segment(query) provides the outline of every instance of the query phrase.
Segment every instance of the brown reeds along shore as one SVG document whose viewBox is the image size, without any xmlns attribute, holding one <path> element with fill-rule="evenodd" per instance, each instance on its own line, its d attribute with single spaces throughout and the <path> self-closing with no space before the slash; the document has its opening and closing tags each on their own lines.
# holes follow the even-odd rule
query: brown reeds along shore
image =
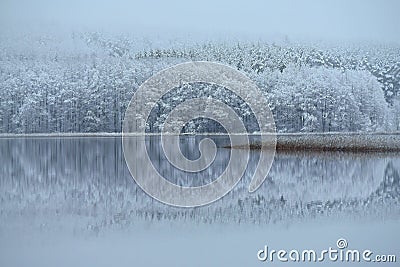
<svg viewBox="0 0 400 267">
<path fill-rule="evenodd" d="M 276 150 L 289 151 L 303 150 L 322 151 L 338 151 L 361 152 L 400 152 L 400 133 L 323 133 L 325 134 L 317 133 L 298 133 L 294 134 L 278 134 L 277 137 Z M 268 148 L 268 144 L 263 144 L 255 142 L 249 145 L 249 149 L 261 149 L 264 147 Z M 226 148 L 244 148 L 244 146 L 236 146 L 234 147 L 226 146 Z"/>
</svg>

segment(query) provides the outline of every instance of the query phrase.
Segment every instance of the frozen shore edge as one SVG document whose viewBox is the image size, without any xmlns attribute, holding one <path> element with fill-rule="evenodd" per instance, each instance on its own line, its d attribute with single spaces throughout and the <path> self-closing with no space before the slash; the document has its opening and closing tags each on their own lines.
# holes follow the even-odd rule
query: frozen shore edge
<svg viewBox="0 0 400 267">
<path fill-rule="evenodd" d="M 278 134 L 277 137 L 276 150 L 281 151 L 335 151 L 358 152 L 400 152 L 400 133 L 326 133 L 320 134 L 315 133 L 309 134 L 297 133 L 295 134 Z M 254 143 L 250 143 L 250 149 L 269 149 L 268 144 Z M 244 148 L 240 146 L 231 147 L 234 148 Z"/>
</svg>

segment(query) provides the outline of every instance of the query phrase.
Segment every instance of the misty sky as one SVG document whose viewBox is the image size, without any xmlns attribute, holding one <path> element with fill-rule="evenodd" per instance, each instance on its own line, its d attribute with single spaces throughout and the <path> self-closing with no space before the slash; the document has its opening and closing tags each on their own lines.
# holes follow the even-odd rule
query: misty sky
<svg viewBox="0 0 400 267">
<path fill-rule="evenodd" d="M 0 0 L 0 21 L 2 30 L 26 30 L 35 26 L 43 29 L 47 27 L 58 28 L 65 28 L 82 31 L 87 30 L 127 31 L 134 32 L 172 35 L 183 34 L 246 35 L 262 38 L 275 35 L 304 40 L 310 39 L 333 40 L 368 40 L 400 43 L 400 1 L 396 0 L 297 0 L 253 1 L 213 0 L 191 1 L 178 0 L 154 1 L 106 1 L 92 0 L 88 1 L 66 0 L 29 1 L 25 0 Z"/>
</svg>

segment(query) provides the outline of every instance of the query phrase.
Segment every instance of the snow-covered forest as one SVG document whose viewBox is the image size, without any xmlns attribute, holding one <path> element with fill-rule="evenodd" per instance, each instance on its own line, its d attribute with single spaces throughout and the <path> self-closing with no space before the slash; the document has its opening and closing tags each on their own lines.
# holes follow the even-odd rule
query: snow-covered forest
<svg viewBox="0 0 400 267">
<path fill-rule="evenodd" d="M 333 46 L 323 45 L 295 44 L 289 41 L 279 43 L 230 41 L 188 42 L 169 41 L 161 44 L 144 38 L 125 36 L 113 36 L 97 33 L 76 33 L 64 37 L 46 36 L 2 37 L 0 48 L 0 133 L 92 132 L 120 132 L 125 110 L 134 92 L 145 80 L 158 71 L 178 63 L 195 60 L 203 60 L 225 63 L 242 71 L 257 83 L 268 99 L 274 116 L 278 132 L 329 132 L 400 131 L 400 47 L 395 45 L 381 45 L 373 44 Z M 221 89 L 210 86 L 207 90 L 191 89 L 194 94 L 210 94 L 230 104 L 239 103 L 234 108 L 248 117 L 245 109 L 240 101 L 232 101 L 232 95 Z M 165 98 L 159 104 L 159 111 L 166 111 L 173 103 L 185 100 L 185 90 L 177 89 L 175 94 Z M 206 127 L 200 121 L 188 130 L 196 130 Z M 220 128 L 209 125 L 207 130 L 216 131 Z M 155 130 L 161 125 L 154 125 Z"/>
</svg>

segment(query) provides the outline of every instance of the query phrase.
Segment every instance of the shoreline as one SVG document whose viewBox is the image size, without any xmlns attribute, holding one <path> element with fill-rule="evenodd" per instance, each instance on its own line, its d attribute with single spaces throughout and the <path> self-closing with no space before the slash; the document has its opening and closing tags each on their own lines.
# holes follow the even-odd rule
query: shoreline
<svg viewBox="0 0 400 267">
<path fill-rule="evenodd" d="M 338 134 L 327 133 L 323 134 L 277 134 L 276 151 L 313 151 L 317 152 L 330 151 L 357 152 L 400 152 L 400 133 L 344 133 Z M 260 143 L 250 143 L 250 149 L 255 150 L 268 149 L 268 143 L 264 149 Z M 235 148 L 239 149 L 244 147 L 239 146 L 232 147 L 227 146 L 227 148 Z"/>
<path fill-rule="evenodd" d="M 9 137 L 54 137 L 77 136 L 87 137 L 100 136 L 122 136 L 123 132 L 55 132 L 51 133 L 0 133 L 0 138 Z M 390 136 L 400 136 L 400 131 L 396 132 L 326 132 L 322 133 L 318 132 L 307 132 L 285 133 L 276 133 L 275 136 L 375 136 L 379 135 Z M 228 135 L 225 133 L 181 133 L 181 135 Z M 261 135 L 258 133 L 233 133 L 233 135 L 239 135 L 246 134 L 250 136 L 254 136 Z M 146 133 L 146 135 L 160 135 L 160 133 Z M 135 135 L 145 135 L 140 133 Z M 170 134 L 169 132 L 165 134 Z M 268 134 L 263 135 L 269 135 Z"/>
<path fill-rule="evenodd" d="M 276 134 L 276 151 L 335 151 L 358 152 L 400 152 L 400 132 L 386 133 L 379 132 L 357 133 L 352 132 L 346 133 L 280 133 Z M 36 138 L 109 138 L 122 137 L 122 133 L 37 133 L 35 134 L 0 134 L 0 139 Z M 250 144 L 250 149 L 255 150 L 263 149 L 260 143 L 254 142 Z M 209 135 L 222 136 L 227 134 L 209 133 L 203 133 L 203 135 Z M 245 146 L 223 146 L 227 148 L 241 149 Z M 151 133 L 145 135 L 155 136 L 160 135 L 159 133 Z M 250 136 L 257 136 L 257 134 L 247 134 Z M 143 136 L 143 134 L 139 134 L 136 136 Z M 184 134 L 189 136 L 194 134 Z M 196 135 L 202 135 L 201 133 Z"/>
</svg>

